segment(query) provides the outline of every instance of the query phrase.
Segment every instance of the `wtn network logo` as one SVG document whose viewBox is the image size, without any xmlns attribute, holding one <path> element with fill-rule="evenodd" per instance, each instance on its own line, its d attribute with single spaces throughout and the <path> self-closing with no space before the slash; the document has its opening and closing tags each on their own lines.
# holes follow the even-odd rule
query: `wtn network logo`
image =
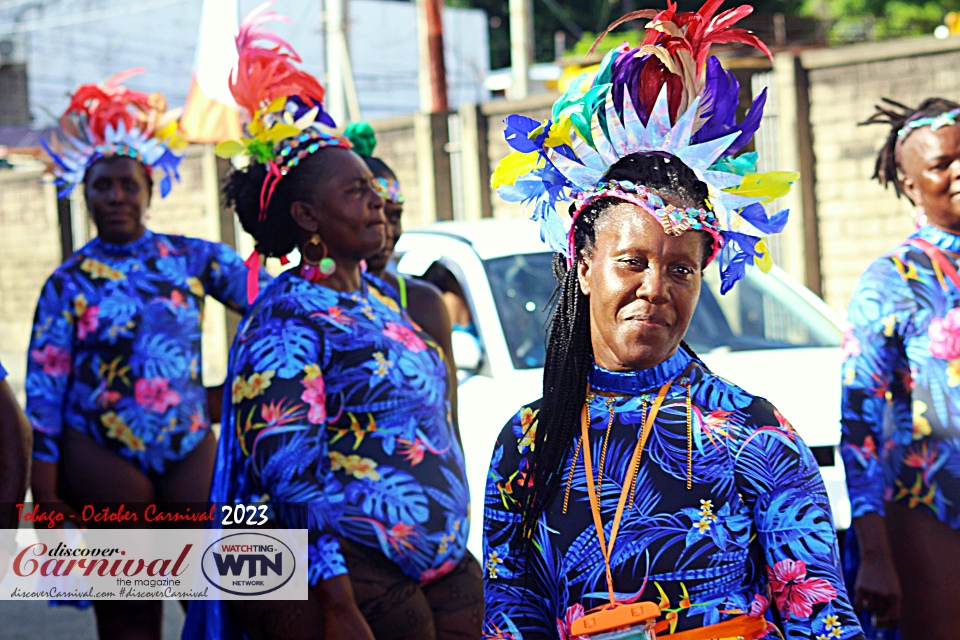
<svg viewBox="0 0 960 640">
<path fill-rule="evenodd" d="M 251 532 L 232 534 L 217 540 L 207 548 L 203 555 L 201 564 L 204 575 L 211 584 L 224 592 L 239 596 L 256 596 L 276 591 L 289 581 L 293 575 L 296 564 L 296 560 L 292 551 L 285 543 L 270 535 Z"/>
</svg>

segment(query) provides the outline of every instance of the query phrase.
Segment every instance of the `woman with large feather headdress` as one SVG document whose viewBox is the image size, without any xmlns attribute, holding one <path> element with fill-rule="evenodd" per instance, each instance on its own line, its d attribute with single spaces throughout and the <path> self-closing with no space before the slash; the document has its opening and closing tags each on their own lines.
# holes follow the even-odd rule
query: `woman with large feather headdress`
<svg viewBox="0 0 960 640">
<path fill-rule="evenodd" d="M 596 77 L 578 82 L 556 102 L 546 123 L 515 115 L 507 118 L 506 138 L 515 151 L 497 167 L 492 180 L 504 199 L 530 203 L 545 242 L 555 251 L 554 272 L 559 281 L 558 301 L 549 326 L 542 399 L 521 409 L 499 434 L 488 477 L 484 515 L 485 631 L 486 638 L 675 638 L 679 640 L 775 637 L 774 617 L 788 638 L 863 638 L 841 580 L 836 539 L 827 494 L 811 451 L 775 406 L 714 375 L 683 342 L 699 296 L 703 269 L 716 260 L 725 293 L 751 268 L 770 268 L 765 236 L 783 231 L 788 212 L 766 213 L 764 204 L 787 192 L 797 173 L 756 171 L 757 153 L 740 153 L 758 128 L 766 94 L 758 96 L 743 121 L 736 122 L 739 83 L 708 50 L 713 43 L 744 42 L 770 53 L 754 35 L 731 26 L 752 10 L 746 5 L 717 14 L 721 0 L 710 0 L 697 13 L 679 13 L 672 1 L 664 11 L 641 11 L 626 17 L 648 19 L 644 40 L 636 48 L 625 43 L 605 56 Z M 557 205 L 570 199 L 570 218 L 560 215 Z"/>
<path fill-rule="evenodd" d="M 213 503 L 261 504 L 272 527 L 307 530 L 305 600 L 196 601 L 189 609 L 184 638 L 241 638 L 369 640 L 376 638 L 477 638 L 482 614 L 482 583 L 479 564 L 466 549 L 469 507 L 462 450 L 450 406 L 451 384 L 443 351 L 407 314 L 395 289 L 361 265 L 381 252 L 385 239 L 383 188 L 349 141 L 326 130 L 334 123 L 323 110 L 323 88 L 299 67 L 300 59 L 290 45 L 262 25 L 280 17 L 262 7 L 243 20 L 237 40 L 239 62 L 230 85 L 236 99 L 250 116 L 244 139 L 219 144 L 216 151 L 223 156 L 247 155 L 249 164 L 230 173 L 224 195 L 257 245 L 250 265 L 254 267 L 261 256 L 281 258 L 299 248 L 299 261 L 263 289 L 240 325 L 230 353 L 231 398 L 224 405 L 224 425 L 211 492 Z"/>
<path fill-rule="evenodd" d="M 45 282 L 37 306 L 27 364 L 27 411 L 34 433 L 32 489 L 35 502 L 84 524 L 82 509 L 92 503 L 157 503 L 173 508 L 174 503 L 205 502 L 217 446 L 210 419 L 219 414 L 219 388 L 205 390 L 201 377 L 201 321 L 207 294 L 240 313 L 249 307 L 244 288 L 248 271 L 235 251 L 222 243 L 154 232 L 145 226 L 155 180 L 161 197 L 167 197 L 177 179 L 183 141 L 163 96 L 128 89 L 122 83 L 143 69 L 131 69 L 98 84 L 78 87 L 61 119 L 57 139 L 42 142 L 51 159 L 61 198 L 79 186 L 98 236 L 74 252 Z M 161 636 L 161 601 L 94 601 L 100 638 Z M 266 278 L 266 272 L 254 272 L 254 278 Z"/>
</svg>

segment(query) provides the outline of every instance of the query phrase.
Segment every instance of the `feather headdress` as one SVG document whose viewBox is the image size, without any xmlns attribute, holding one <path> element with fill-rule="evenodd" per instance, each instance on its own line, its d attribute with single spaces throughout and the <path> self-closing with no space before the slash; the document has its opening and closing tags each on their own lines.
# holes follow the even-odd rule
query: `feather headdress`
<svg viewBox="0 0 960 640">
<path fill-rule="evenodd" d="M 761 92 L 742 121 L 736 122 L 740 83 L 709 52 L 711 44 L 737 42 L 755 46 L 769 56 L 769 50 L 751 32 L 731 27 L 753 10 L 747 5 L 716 14 L 722 0 L 709 0 L 698 12 L 677 13 L 675 1 L 669 0 L 666 11 L 636 11 L 613 24 L 608 30 L 630 19 L 649 18 L 643 42 L 636 48 L 625 43 L 606 54 L 595 77 L 581 76 L 553 105 L 551 117 L 543 123 L 517 114 L 506 118 L 505 138 L 514 151 L 497 165 L 491 182 L 504 200 L 534 204 L 533 219 L 541 222 L 541 239 L 572 262 L 571 221 L 557 211 L 558 202 L 575 199 L 574 216 L 599 197 L 619 198 L 640 205 L 658 219 L 668 233 L 678 234 L 688 229 L 706 230 L 714 236 L 714 258 L 719 254 L 723 292 L 727 291 L 743 276 L 748 260 L 767 268 L 771 262 L 763 237 L 783 230 L 789 213 L 785 210 L 769 217 L 762 205 L 787 193 L 799 174 L 792 172 L 756 173 L 757 153 L 736 154 L 757 133 L 767 93 Z M 610 166 L 630 154 L 653 151 L 668 153 L 684 161 L 708 187 L 710 210 L 679 210 L 649 198 L 643 185 L 603 181 Z"/>
<path fill-rule="evenodd" d="M 336 123 L 323 109 L 324 88 L 313 76 L 297 67 L 303 61 L 290 44 L 262 25 L 271 21 L 289 22 L 288 18 L 267 10 L 273 3 L 268 1 L 256 8 L 241 23 L 235 40 L 238 52 L 238 61 L 228 84 L 236 103 L 245 110 L 248 120 L 245 126 L 246 137 L 219 143 L 214 150 L 223 159 L 246 155 L 267 166 L 268 172 L 261 195 L 261 218 L 265 217 L 269 202 L 279 180 L 309 155 L 324 147 L 335 146 L 350 148 L 349 140 L 320 130 L 321 124 L 334 129 Z"/>
<path fill-rule="evenodd" d="M 116 74 L 100 84 L 86 84 L 79 87 L 71 98 L 70 104 L 60 119 L 60 132 L 50 142 L 41 138 L 40 143 L 54 163 L 55 182 L 60 189 L 59 196 L 66 197 L 83 181 L 87 168 L 100 158 L 118 155 L 131 157 L 141 162 L 152 176 L 153 168 L 159 168 L 164 174 L 159 183 L 161 196 L 165 197 L 171 189 L 173 180 L 179 180 L 178 166 L 183 157 L 174 152 L 187 144 L 180 134 L 176 119 L 167 111 L 165 98 L 159 93 L 148 94 L 126 88 L 121 83 L 145 69 L 135 68 Z"/>
</svg>

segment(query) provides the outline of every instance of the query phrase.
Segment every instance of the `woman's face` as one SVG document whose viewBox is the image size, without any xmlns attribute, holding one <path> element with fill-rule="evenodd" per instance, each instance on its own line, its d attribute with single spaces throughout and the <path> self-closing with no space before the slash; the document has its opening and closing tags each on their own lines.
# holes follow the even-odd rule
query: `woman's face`
<svg viewBox="0 0 960 640">
<path fill-rule="evenodd" d="M 582 257 L 578 274 L 581 290 L 589 297 L 592 345 L 596 364 L 608 370 L 621 371 L 644 369 L 657 365 L 674 354 L 687 329 L 699 298 L 704 245 L 699 232 L 686 232 L 679 236 L 669 236 L 652 216 L 633 204 L 621 203 L 606 210 L 598 222 L 593 253 Z"/>
<path fill-rule="evenodd" d="M 402 223 L 403 205 L 385 199 L 383 209 L 385 221 L 385 241 L 382 249 L 373 256 L 367 259 L 368 270 L 375 274 L 379 274 L 383 272 L 393 255 L 396 243 L 402 233 Z M 389 180 L 396 180 L 394 176 L 387 174 L 380 176 Z"/>
<path fill-rule="evenodd" d="M 115 156 L 98 160 L 87 169 L 84 184 L 84 193 L 87 207 L 101 239 L 114 244 L 125 244 L 139 239 L 144 233 L 144 215 L 150 201 L 151 190 L 145 167 L 138 161 L 130 157 Z"/>
<path fill-rule="evenodd" d="M 952 125 L 933 130 L 928 127 L 917 129 L 904 142 L 901 148 L 901 167 L 904 173 L 903 188 L 914 204 L 922 207 L 930 223 L 945 230 L 960 233 L 960 126 Z"/>
<path fill-rule="evenodd" d="M 315 184 L 313 199 L 316 206 L 317 231 L 328 248 L 328 255 L 336 260 L 358 261 L 369 258 L 382 249 L 385 235 L 383 210 L 384 202 L 372 185 L 373 175 L 360 157 L 349 149 L 329 148 L 322 152 L 324 165 L 323 174 Z"/>
</svg>

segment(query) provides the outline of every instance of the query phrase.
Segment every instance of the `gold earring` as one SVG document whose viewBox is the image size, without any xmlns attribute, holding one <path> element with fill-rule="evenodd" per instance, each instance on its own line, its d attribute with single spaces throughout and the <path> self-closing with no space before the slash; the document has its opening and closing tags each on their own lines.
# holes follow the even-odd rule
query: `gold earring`
<svg viewBox="0 0 960 640">
<path fill-rule="evenodd" d="M 310 266 L 315 268 L 320 278 L 328 278 L 336 271 L 336 264 L 333 258 L 329 257 L 327 247 L 318 233 L 315 233 L 311 238 L 301 249 L 301 254 L 305 262 Z M 317 258 L 315 252 L 318 246 L 322 254 Z"/>
</svg>

